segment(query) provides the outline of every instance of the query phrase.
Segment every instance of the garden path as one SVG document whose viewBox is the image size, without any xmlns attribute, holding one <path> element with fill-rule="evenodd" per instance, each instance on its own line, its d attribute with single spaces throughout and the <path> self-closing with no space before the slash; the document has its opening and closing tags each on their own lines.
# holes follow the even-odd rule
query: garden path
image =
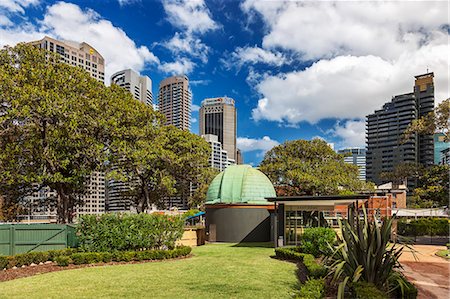
<svg viewBox="0 0 450 299">
<path fill-rule="evenodd" d="M 415 284 L 418 289 L 418 298 L 425 298 L 429 299 L 434 298 L 450 298 L 450 262 L 442 258 L 435 255 L 436 252 L 447 248 L 444 246 L 420 245 L 414 245 L 413 247 L 416 252 L 417 261 L 410 249 L 405 248 L 400 258 L 400 261 L 404 268 L 403 273 L 409 280 Z"/>
</svg>

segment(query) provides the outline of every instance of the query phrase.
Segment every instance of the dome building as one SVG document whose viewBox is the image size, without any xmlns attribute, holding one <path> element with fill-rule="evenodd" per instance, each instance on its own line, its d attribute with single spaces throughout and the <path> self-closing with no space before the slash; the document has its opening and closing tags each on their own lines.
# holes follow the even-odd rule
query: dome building
<svg viewBox="0 0 450 299">
<path fill-rule="evenodd" d="M 209 235 L 209 241 L 214 242 L 266 242 L 270 241 L 271 235 L 271 224 L 272 220 L 271 213 L 274 209 L 274 205 L 266 200 L 266 197 L 276 197 L 275 190 L 271 182 L 263 173 L 249 165 L 232 165 L 216 176 L 210 185 L 207 192 L 206 207 L 206 224 Z"/>
</svg>

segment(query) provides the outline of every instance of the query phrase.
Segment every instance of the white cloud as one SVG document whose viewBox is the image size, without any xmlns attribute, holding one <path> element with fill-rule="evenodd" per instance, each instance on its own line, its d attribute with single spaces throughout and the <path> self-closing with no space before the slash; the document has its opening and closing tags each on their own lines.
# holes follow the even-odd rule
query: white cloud
<svg viewBox="0 0 450 299">
<path fill-rule="evenodd" d="M 192 112 L 198 112 L 200 110 L 200 106 L 195 104 L 192 104 L 191 109 Z"/>
<path fill-rule="evenodd" d="M 252 114 L 255 120 L 263 119 L 294 124 L 304 120 L 313 123 L 326 118 L 335 118 L 348 119 L 363 118 L 376 109 L 380 109 L 393 95 L 412 92 L 414 83 L 413 76 L 425 73 L 428 68 L 435 73 L 435 83 L 436 101 L 439 102 L 449 97 L 448 89 L 449 75 L 448 71 L 450 46 L 444 43 L 443 45 L 427 45 L 414 52 L 405 52 L 397 59 L 390 61 L 374 56 L 339 56 L 328 60 L 323 59 L 302 71 L 294 71 L 271 76 L 260 76 L 255 88 L 262 96 Z M 251 74 L 252 78 L 258 78 L 255 74 Z"/>
<path fill-rule="evenodd" d="M 191 119 L 191 123 L 197 123 L 197 118 L 192 117 Z"/>
<path fill-rule="evenodd" d="M 122 29 L 113 25 L 110 21 L 102 18 L 98 13 L 91 9 L 82 10 L 79 6 L 69 3 L 60 2 L 48 7 L 44 17 L 36 26 L 27 23 L 19 24 L 10 28 L 0 30 L 0 44 L 3 45 L 7 44 L 12 45 L 22 41 L 29 41 L 39 39 L 46 35 L 65 40 L 73 40 L 79 42 L 86 42 L 98 50 L 105 59 L 106 65 L 105 77 L 108 81 L 111 74 L 121 69 L 130 68 L 140 71 L 148 64 L 159 64 L 159 59 L 144 46 L 137 46 L 134 41 L 130 39 Z"/>
<path fill-rule="evenodd" d="M 243 10 L 251 14 L 255 12 L 261 15 L 267 27 L 268 33 L 263 39 L 263 49 L 280 48 L 295 51 L 302 55 L 304 60 L 310 60 L 335 57 L 341 55 L 374 55 L 389 59 L 394 59 L 406 51 L 414 51 L 427 44 L 438 44 L 447 43 L 447 31 L 441 26 L 449 23 L 448 16 L 448 1 L 341 1 L 268 1 L 248 0 L 240 6 Z"/>
<path fill-rule="evenodd" d="M 122 6 L 130 5 L 134 3 L 141 1 L 139 0 L 118 0 L 119 5 Z"/>
<path fill-rule="evenodd" d="M 172 62 L 167 62 L 161 63 L 158 67 L 160 70 L 166 73 L 174 75 L 188 74 L 193 71 L 194 67 L 195 67 L 195 63 L 190 60 L 186 58 L 178 58 L 176 61 Z"/>
<path fill-rule="evenodd" d="M 222 61 L 228 69 L 235 67 L 239 69 L 246 64 L 251 64 L 264 63 L 270 65 L 276 66 L 280 66 L 288 62 L 286 58 L 281 52 L 275 51 L 274 52 L 267 50 L 255 46 L 253 47 L 237 47 L 233 53 L 231 54 L 231 58 L 222 59 Z"/>
<path fill-rule="evenodd" d="M 0 8 L 2 8 L 10 12 L 15 13 L 19 13 L 24 14 L 25 12 L 24 8 L 31 6 L 33 6 L 39 4 L 40 0 L 0 0 Z"/>
<path fill-rule="evenodd" d="M 334 136 L 339 137 L 342 141 L 339 143 L 344 147 L 365 147 L 365 120 L 348 120 L 343 123 L 338 122 L 331 131 Z"/>
<path fill-rule="evenodd" d="M 13 25 L 12 21 L 7 17 L 3 15 L 0 15 L 0 26 L 9 26 Z"/>
<path fill-rule="evenodd" d="M 177 31 L 174 36 L 169 40 L 165 42 L 161 43 L 161 45 L 168 49 L 174 54 L 178 56 L 181 54 L 187 54 L 193 57 L 200 59 L 205 64 L 208 60 L 208 54 L 210 50 L 208 46 L 201 42 L 200 38 L 197 38 L 190 34 L 181 34 Z"/>
<path fill-rule="evenodd" d="M 212 80 L 206 79 L 204 80 L 191 80 L 189 81 L 190 85 L 196 86 L 197 85 L 207 85 L 212 82 L 210 81 Z"/>
<path fill-rule="evenodd" d="M 174 26 L 183 29 L 190 33 L 202 33 L 219 28 L 216 22 L 211 18 L 211 14 L 204 1 L 205 0 L 163 0 L 163 6 L 168 16 L 168 21 Z"/>
<path fill-rule="evenodd" d="M 267 152 L 269 150 L 275 146 L 279 145 L 279 142 L 270 138 L 269 136 L 264 136 L 264 137 L 260 139 L 256 139 L 244 137 L 238 137 L 237 140 L 237 148 L 238 148 L 243 152 L 259 151 L 263 153 Z"/>
</svg>

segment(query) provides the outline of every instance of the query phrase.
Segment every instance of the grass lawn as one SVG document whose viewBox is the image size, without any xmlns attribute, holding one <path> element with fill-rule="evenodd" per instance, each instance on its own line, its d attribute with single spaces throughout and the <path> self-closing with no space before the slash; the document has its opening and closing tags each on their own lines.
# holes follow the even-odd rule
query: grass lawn
<svg viewBox="0 0 450 299">
<path fill-rule="evenodd" d="M 144 297 L 149 298 L 290 298 L 298 285 L 295 273 L 296 269 L 295 264 L 276 260 L 269 257 L 274 253 L 273 248 L 259 247 L 238 247 L 231 244 L 211 244 L 193 249 L 193 257 L 187 259 L 129 265 L 110 266 L 86 268 L 49 273 L 0 283 L 0 298 L 108 298 L 115 297 L 140 298 Z"/>
<path fill-rule="evenodd" d="M 450 253 L 450 250 L 441 250 L 437 252 L 436 255 L 437 255 L 444 258 L 449 259 L 450 259 L 450 256 L 446 256 Z"/>
</svg>

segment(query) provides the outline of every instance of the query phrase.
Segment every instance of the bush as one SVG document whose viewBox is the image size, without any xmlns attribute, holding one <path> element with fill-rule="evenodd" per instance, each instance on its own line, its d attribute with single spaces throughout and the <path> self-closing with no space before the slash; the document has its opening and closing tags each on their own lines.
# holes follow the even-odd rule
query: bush
<svg viewBox="0 0 450 299">
<path fill-rule="evenodd" d="M 74 253 L 78 252 L 78 250 L 73 248 L 65 248 L 67 249 L 53 250 L 47 251 L 48 256 L 48 260 L 53 261 L 55 261 L 56 257 L 63 256 L 69 256 Z"/>
<path fill-rule="evenodd" d="M 357 299 L 388 299 L 389 297 L 382 291 L 377 288 L 374 284 L 365 282 L 358 282 L 353 284 L 352 285 L 353 293 L 353 297 Z"/>
<path fill-rule="evenodd" d="M 305 282 L 301 287 L 298 295 L 297 298 L 318 299 L 320 299 L 324 297 L 325 291 L 325 283 L 324 279 L 310 279 Z"/>
<path fill-rule="evenodd" d="M 56 262 L 58 266 L 65 267 L 67 267 L 72 261 L 70 257 L 68 256 L 60 255 L 62 256 L 58 256 L 55 258 L 55 262 Z"/>
<path fill-rule="evenodd" d="M 182 216 L 172 216 L 156 214 L 142 214 L 114 214 L 92 215 L 84 215 L 80 217 L 80 222 L 77 228 L 77 234 L 82 250 L 94 252 L 132 251 L 137 251 L 153 249 L 159 249 L 174 248 L 176 240 L 180 239 L 183 233 L 184 219 Z"/>
<path fill-rule="evenodd" d="M 420 218 L 420 219 L 408 221 L 403 219 L 398 221 L 398 226 L 397 231 L 399 235 L 406 236 L 422 236 L 426 235 L 433 236 L 449 236 L 449 223 L 447 219 L 437 218 Z"/>
<path fill-rule="evenodd" d="M 8 268 L 9 260 L 7 256 L 0 256 L 0 270 L 2 270 L 6 268 Z"/>
<path fill-rule="evenodd" d="M 304 264 L 308 271 L 308 276 L 312 278 L 320 278 L 324 277 L 327 273 L 327 268 L 321 264 L 317 263 L 313 255 L 311 254 L 302 253 L 298 252 L 299 248 L 297 247 L 286 247 L 284 248 L 276 248 L 275 251 L 276 256 L 281 259 L 290 260 L 301 262 Z"/>
<path fill-rule="evenodd" d="M 301 243 L 300 248 L 302 252 L 311 254 L 316 257 L 320 257 L 322 255 L 329 256 L 332 252 L 330 245 L 333 245 L 336 239 L 336 234 L 334 230 L 330 228 L 320 227 L 314 228 L 306 228 L 300 239 Z"/>
</svg>

